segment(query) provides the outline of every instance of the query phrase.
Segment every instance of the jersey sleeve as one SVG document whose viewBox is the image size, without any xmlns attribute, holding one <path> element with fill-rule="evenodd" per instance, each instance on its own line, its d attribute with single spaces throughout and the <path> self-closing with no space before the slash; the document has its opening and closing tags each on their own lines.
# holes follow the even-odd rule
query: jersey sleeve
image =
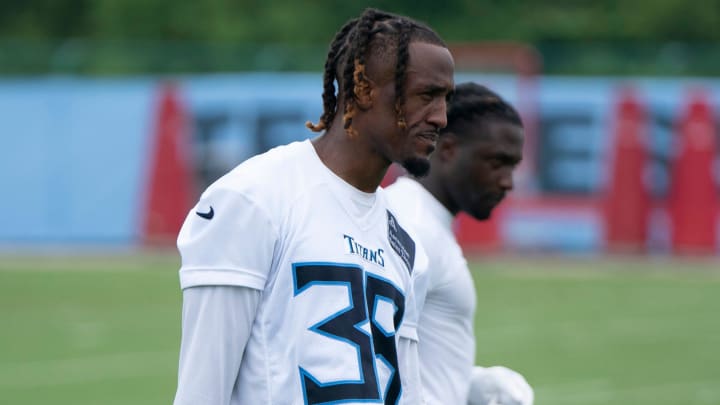
<svg viewBox="0 0 720 405">
<path fill-rule="evenodd" d="M 242 287 L 216 286 L 206 286 L 183 290 L 182 334 L 178 375 L 178 383 L 174 405 L 190 405 L 201 404 L 214 405 L 229 404 L 239 371 L 244 351 L 261 297 L 261 291 Z"/>
<path fill-rule="evenodd" d="M 218 285 L 241 286 L 262 290 L 271 268 L 279 233 L 277 228 L 264 208 L 241 193 L 228 189 L 211 187 L 202 196 L 200 200 L 188 215 L 179 234 L 177 244 L 182 260 L 180 275 L 181 289 L 205 285 Z"/>
<path fill-rule="evenodd" d="M 400 405 L 413 405 L 426 404 L 423 388 L 421 382 L 420 370 L 421 368 L 419 357 L 418 344 L 417 340 L 400 337 L 398 344 L 398 353 L 400 372 L 401 383 L 403 388 Z"/>
<path fill-rule="evenodd" d="M 414 270 L 411 276 L 409 289 L 406 298 L 405 313 L 403 321 L 398 332 L 401 337 L 414 340 L 419 340 L 417 331 L 421 312 L 424 304 L 428 289 L 428 258 L 422 245 L 417 238 L 413 238 L 416 242 L 416 257 Z"/>
</svg>

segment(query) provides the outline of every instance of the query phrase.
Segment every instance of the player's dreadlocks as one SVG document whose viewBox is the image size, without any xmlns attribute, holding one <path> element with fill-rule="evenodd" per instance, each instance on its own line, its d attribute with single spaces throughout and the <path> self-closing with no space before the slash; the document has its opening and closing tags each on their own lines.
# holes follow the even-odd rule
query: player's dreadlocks
<svg viewBox="0 0 720 405">
<path fill-rule="evenodd" d="M 420 41 L 445 47 L 447 46 L 431 28 L 410 18 L 389 13 L 368 7 L 359 17 L 347 22 L 336 34 L 329 48 L 323 78 L 323 112 L 318 123 L 314 124 L 308 121 L 305 126 L 316 132 L 329 129 L 339 109 L 338 99 L 342 97 L 344 102 L 343 119 L 345 129 L 353 134 L 352 123 L 357 101 L 360 96 L 367 96 L 370 90 L 366 70 L 368 58 L 381 58 L 385 60 L 395 60 L 395 108 L 399 126 L 404 128 L 406 124 L 404 114 L 406 68 L 408 63 L 408 44 L 413 41 Z M 334 87 L 337 80 L 338 86 L 337 95 Z"/>
<path fill-rule="evenodd" d="M 496 93 L 481 85 L 474 83 L 464 83 L 456 86 L 455 91 L 448 107 L 447 118 L 448 124 L 445 128 L 441 130 L 441 135 L 444 133 L 453 133 L 457 134 L 465 132 L 460 130 L 463 126 L 476 120 L 485 119 L 497 119 L 508 122 L 522 127 L 522 121 L 517 111 Z"/>
</svg>

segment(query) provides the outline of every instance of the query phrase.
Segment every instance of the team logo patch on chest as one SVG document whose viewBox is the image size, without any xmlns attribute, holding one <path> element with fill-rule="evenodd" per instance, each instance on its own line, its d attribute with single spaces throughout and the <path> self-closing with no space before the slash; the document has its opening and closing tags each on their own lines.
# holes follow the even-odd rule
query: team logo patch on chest
<svg viewBox="0 0 720 405">
<path fill-rule="evenodd" d="M 401 258 L 407 267 L 409 272 L 412 274 L 414 264 L 415 252 L 415 243 L 408 233 L 400 226 L 395 217 L 390 211 L 387 211 L 388 219 L 388 234 L 389 242 L 392 248 Z"/>
</svg>

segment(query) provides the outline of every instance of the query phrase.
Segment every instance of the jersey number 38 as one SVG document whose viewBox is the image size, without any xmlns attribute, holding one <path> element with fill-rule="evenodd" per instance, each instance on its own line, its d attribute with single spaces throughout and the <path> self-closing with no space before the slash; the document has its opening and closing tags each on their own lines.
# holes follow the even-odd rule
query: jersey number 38
<svg viewBox="0 0 720 405">
<path fill-rule="evenodd" d="M 404 297 L 401 291 L 387 280 L 364 271 L 360 266 L 353 264 L 323 263 L 300 263 L 293 265 L 294 293 L 296 297 L 316 285 L 328 285 L 343 286 L 348 289 L 350 304 L 345 308 L 325 318 L 311 327 L 311 331 L 349 344 L 357 349 L 360 379 L 327 382 L 323 383 L 301 367 L 299 371 L 305 397 L 305 404 L 360 402 L 395 404 L 400 396 L 401 388 L 394 332 L 399 327 L 404 311 Z M 393 318 L 394 330 L 387 331 L 375 317 L 375 310 L 382 301 L 394 305 L 395 311 Z M 389 382 L 384 389 L 380 389 L 375 360 L 380 359 L 392 372 Z M 371 334 L 361 327 L 369 322 Z"/>
</svg>

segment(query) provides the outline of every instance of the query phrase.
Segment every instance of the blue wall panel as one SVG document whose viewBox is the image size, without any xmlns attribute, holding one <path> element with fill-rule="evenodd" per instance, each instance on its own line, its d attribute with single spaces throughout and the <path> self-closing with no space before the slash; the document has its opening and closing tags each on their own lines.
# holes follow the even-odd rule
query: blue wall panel
<svg viewBox="0 0 720 405">
<path fill-rule="evenodd" d="M 146 194 L 147 177 L 160 79 L 148 78 L 94 79 L 70 77 L 46 77 L 29 79 L 0 80 L 0 243 L 104 243 L 127 245 L 140 241 L 142 212 Z M 535 157 L 543 168 L 532 181 L 544 192 L 597 194 L 603 191 L 607 176 L 612 115 L 617 89 L 629 82 L 648 103 L 653 115 L 651 143 L 654 158 L 649 172 L 656 195 L 667 193 L 667 166 L 672 157 L 672 122 L 681 114 L 688 88 L 701 87 L 710 95 L 716 111 L 720 111 L 720 80 L 689 79 L 544 77 L 537 84 L 542 139 Z M 274 145 L 316 136 L 303 126 L 307 119 L 316 122 L 321 112 L 321 78 L 319 74 L 279 74 L 257 73 L 176 77 L 181 96 L 190 114 L 192 155 L 197 166 L 200 189 L 239 162 Z M 563 225 L 543 233 L 557 240 L 543 242 L 570 249 L 596 249 L 602 241 L 602 227 L 597 218 L 566 219 L 586 224 L 581 235 L 564 232 Z M 528 216 L 532 213 L 518 213 L 505 224 L 504 235 L 522 247 L 533 246 L 534 231 L 564 222 L 562 218 L 550 221 Z M 509 76 L 459 74 L 456 81 L 474 80 L 486 84 L 520 106 L 528 101 L 516 79 Z"/>
</svg>

